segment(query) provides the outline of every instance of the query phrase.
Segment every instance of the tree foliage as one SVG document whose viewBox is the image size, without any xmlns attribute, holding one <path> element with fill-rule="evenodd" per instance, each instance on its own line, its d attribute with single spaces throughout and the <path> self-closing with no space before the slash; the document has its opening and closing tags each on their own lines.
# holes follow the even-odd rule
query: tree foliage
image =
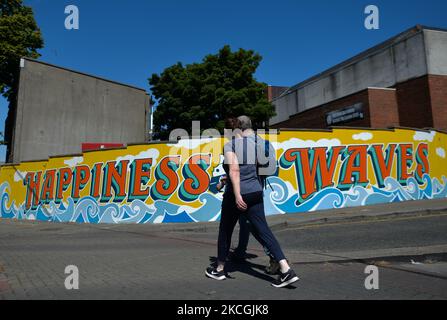
<svg viewBox="0 0 447 320">
<path fill-rule="evenodd" d="M 43 47 L 43 40 L 39 29 L 34 18 L 32 9 L 23 5 L 22 0 L 0 0 L 0 93 L 10 100 L 18 80 L 20 58 L 25 57 L 36 58 L 40 56 L 36 50 Z"/>
<path fill-rule="evenodd" d="M 227 44 L 218 53 L 205 56 L 202 62 L 190 64 L 185 66 L 180 62 L 165 69 L 160 75 L 155 74 L 148 80 L 153 94 L 158 103 L 154 116 L 154 126 L 155 138 L 167 139 L 171 130 L 182 127 L 190 132 L 192 121 L 197 120 L 201 122 L 201 129 L 214 128 L 223 131 L 225 118 L 244 114 L 250 116 L 255 124 L 259 127 L 274 114 L 273 106 L 266 97 L 266 84 L 256 81 L 254 74 L 262 59 L 260 55 L 251 50 L 240 49 L 233 52 Z"/>
</svg>

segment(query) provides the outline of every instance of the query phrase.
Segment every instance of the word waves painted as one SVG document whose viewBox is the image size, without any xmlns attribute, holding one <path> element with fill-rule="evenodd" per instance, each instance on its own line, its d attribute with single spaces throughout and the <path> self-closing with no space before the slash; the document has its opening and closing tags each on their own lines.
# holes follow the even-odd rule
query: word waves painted
<svg viewBox="0 0 447 320">
<path fill-rule="evenodd" d="M 222 138 L 181 140 L 176 144 L 149 144 L 133 145 L 126 148 L 86 152 L 75 156 L 50 157 L 47 161 L 24 162 L 19 164 L 7 164 L 0 168 L 0 218 L 35 219 L 44 221 L 90 223 L 168 223 L 214 221 L 219 219 L 222 194 L 217 191 L 216 184 L 224 174 L 222 148 L 226 140 Z M 335 208 L 401 201 L 447 197 L 447 162 L 445 151 L 447 144 L 447 134 L 435 131 L 419 131 L 397 128 L 392 130 L 335 129 L 331 131 L 283 131 L 279 134 L 264 137 L 270 140 L 275 148 L 277 161 L 277 172 L 269 178 L 269 187 L 264 190 L 266 214 L 287 214 Z"/>
</svg>

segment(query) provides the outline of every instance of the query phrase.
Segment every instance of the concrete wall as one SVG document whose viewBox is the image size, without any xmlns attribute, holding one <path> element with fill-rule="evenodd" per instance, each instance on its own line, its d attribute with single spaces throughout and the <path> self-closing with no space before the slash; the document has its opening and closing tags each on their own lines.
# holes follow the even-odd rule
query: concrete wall
<svg viewBox="0 0 447 320">
<path fill-rule="evenodd" d="M 296 113 L 290 105 L 290 96 L 297 95 L 297 112 L 302 112 L 360 91 L 370 87 L 391 87 L 398 83 L 425 75 L 428 73 L 423 29 L 414 28 L 406 32 L 326 71 L 289 89 L 289 94 L 285 94 L 272 102 L 276 107 L 277 116 L 269 120 L 272 125 L 286 120 L 290 116 Z M 437 72 L 447 72 L 446 65 L 445 51 L 447 32 L 427 32 L 429 49 L 430 68 Z"/>
<path fill-rule="evenodd" d="M 284 95 L 280 98 L 273 101 L 276 109 L 276 116 L 272 117 L 269 122 L 271 125 L 288 120 L 290 115 L 298 113 L 298 91 L 294 90 Z"/>
<path fill-rule="evenodd" d="M 431 109 L 433 120 L 433 127 L 438 128 L 443 130 L 447 130 L 447 32 L 435 30 L 424 30 L 424 36 L 427 55 L 427 61 L 429 73 L 428 80 L 430 92 L 430 97 Z"/>
<path fill-rule="evenodd" d="M 222 148 L 227 139 L 216 137 L 211 139 L 195 140 L 184 139 L 172 144 L 156 143 L 133 145 L 118 149 L 85 152 L 81 155 L 52 157 L 47 160 L 0 166 L 0 218 L 31 219 L 59 222 L 98 223 L 169 223 L 217 221 L 220 216 L 222 197 L 216 186 L 224 174 Z M 329 130 L 283 130 L 278 134 L 270 134 L 267 138 L 275 148 L 278 170 L 269 179 L 269 186 L 264 191 L 264 207 L 267 215 L 301 213 L 308 215 L 317 210 L 414 200 L 442 198 L 447 196 L 447 160 L 446 156 L 447 134 L 442 132 L 400 128 L 385 130 L 375 130 L 367 128 L 337 129 Z"/>
<path fill-rule="evenodd" d="M 28 160 L 44 159 L 50 156 L 59 154 L 80 153 L 82 142 L 114 142 L 118 143 L 143 142 L 147 140 L 148 127 L 149 97 L 143 89 L 136 88 L 32 60 L 24 59 L 21 66 L 17 113 L 12 141 L 10 162 L 17 162 Z"/>
<path fill-rule="evenodd" d="M 424 36 L 425 44 L 427 55 L 428 73 L 434 75 L 447 75 L 447 32 L 443 31 L 433 30 L 424 30 Z"/>
<path fill-rule="evenodd" d="M 267 97 L 269 101 L 273 101 L 272 100 L 277 98 L 278 97 L 290 87 L 280 86 L 273 86 L 269 85 L 268 87 L 267 85 L 266 91 Z"/>
</svg>

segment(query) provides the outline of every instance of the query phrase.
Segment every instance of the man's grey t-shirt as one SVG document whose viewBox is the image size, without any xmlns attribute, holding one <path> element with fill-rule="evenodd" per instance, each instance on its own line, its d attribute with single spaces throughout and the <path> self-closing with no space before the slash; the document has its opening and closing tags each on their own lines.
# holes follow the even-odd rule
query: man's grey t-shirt
<svg viewBox="0 0 447 320">
<path fill-rule="evenodd" d="M 227 152 L 234 152 L 236 155 L 238 160 L 240 171 L 240 186 L 241 194 L 245 194 L 262 191 L 263 190 L 262 185 L 257 173 L 256 156 L 256 141 L 257 139 L 258 145 L 262 139 L 258 136 L 255 140 L 255 135 L 251 135 L 243 138 L 236 138 L 224 145 L 224 154 Z M 228 179 L 225 190 L 225 194 L 233 193 L 233 188 L 230 176 L 229 175 L 229 164 L 224 162 L 223 167 L 227 174 Z"/>
</svg>

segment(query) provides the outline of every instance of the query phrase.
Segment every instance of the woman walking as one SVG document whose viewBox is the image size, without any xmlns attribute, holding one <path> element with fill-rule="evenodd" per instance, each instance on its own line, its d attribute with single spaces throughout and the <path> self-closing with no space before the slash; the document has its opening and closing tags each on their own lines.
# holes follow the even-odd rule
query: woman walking
<svg viewBox="0 0 447 320">
<path fill-rule="evenodd" d="M 217 280 L 226 280 L 224 269 L 231 243 L 231 239 L 234 228 L 241 215 L 245 215 L 250 223 L 256 238 L 269 252 L 279 264 L 280 269 L 278 279 L 271 284 L 275 287 L 284 287 L 300 279 L 290 267 L 276 239 L 267 224 L 265 217 L 263 198 L 263 189 L 261 181 L 257 173 L 257 159 L 253 159 L 256 153 L 257 141 L 262 139 L 256 136 L 252 128 L 251 119 L 242 115 L 238 120 L 238 125 L 243 135 L 239 138 L 234 138 L 224 146 L 224 166 L 228 179 L 222 203 L 218 242 L 218 256 L 217 267 L 208 267 L 205 272 L 208 277 Z"/>
<path fill-rule="evenodd" d="M 238 221 L 239 223 L 239 231 L 238 244 L 234 251 L 229 255 L 228 259 L 234 262 L 240 263 L 245 261 L 247 253 L 246 253 L 249 241 L 250 231 L 255 237 L 257 236 L 256 232 L 252 229 L 249 221 L 245 215 L 241 214 Z M 225 130 L 231 130 L 231 134 L 226 135 L 230 140 L 234 137 L 235 138 L 242 138 L 241 131 L 239 127 L 239 122 L 237 118 L 230 117 L 225 120 Z M 266 274 L 277 275 L 279 271 L 279 264 L 270 253 L 266 247 L 263 247 L 265 254 L 270 257 L 269 264 L 265 269 Z M 228 182 L 225 174 L 220 180 L 216 187 L 217 191 L 221 192 L 225 187 Z M 261 243 L 262 242 L 260 239 L 256 239 Z"/>
</svg>

